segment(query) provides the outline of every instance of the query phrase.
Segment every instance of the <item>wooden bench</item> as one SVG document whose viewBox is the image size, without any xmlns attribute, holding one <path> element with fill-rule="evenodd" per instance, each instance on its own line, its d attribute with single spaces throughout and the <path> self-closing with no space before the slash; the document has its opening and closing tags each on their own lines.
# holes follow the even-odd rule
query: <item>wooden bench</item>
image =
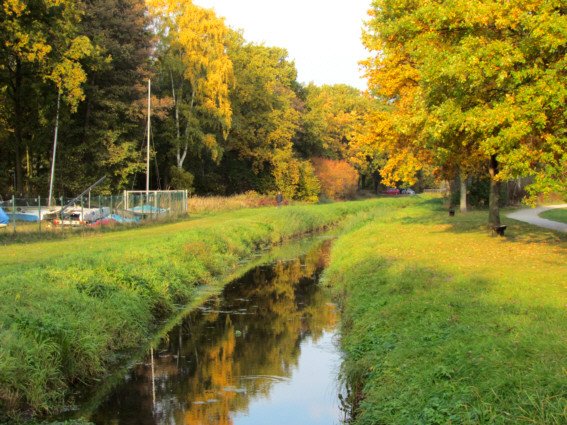
<svg viewBox="0 0 567 425">
<path fill-rule="evenodd" d="M 507 225 L 501 225 L 497 226 L 492 226 L 492 233 L 493 235 L 496 234 L 499 236 L 504 236 L 505 230 L 507 229 Z"/>
</svg>

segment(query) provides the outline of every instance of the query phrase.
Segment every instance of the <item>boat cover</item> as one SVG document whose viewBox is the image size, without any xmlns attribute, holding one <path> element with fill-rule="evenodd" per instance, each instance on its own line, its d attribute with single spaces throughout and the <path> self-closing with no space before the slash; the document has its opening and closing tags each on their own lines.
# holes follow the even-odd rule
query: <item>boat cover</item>
<svg viewBox="0 0 567 425">
<path fill-rule="evenodd" d="M 9 218 L 8 216 L 0 206 L 0 225 L 7 225 L 9 222 Z"/>
</svg>

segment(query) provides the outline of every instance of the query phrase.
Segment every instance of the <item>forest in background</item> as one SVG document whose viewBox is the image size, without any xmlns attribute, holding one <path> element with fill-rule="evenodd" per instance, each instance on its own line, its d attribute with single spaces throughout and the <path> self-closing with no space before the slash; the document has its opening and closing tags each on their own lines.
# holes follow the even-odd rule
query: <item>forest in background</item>
<svg viewBox="0 0 567 425">
<path fill-rule="evenodd" d="M 228 195 L 253 190 L 264 194 L 281 190 L 288 199 L 316 200 L 321 187 L 310 159 L 317 157 L 324 170 L 345 168 L 352 185 L 354 169 L 341 161 L 347 157 L 348 143 L 363 126 L 365 114 L 377 105 L 376 100 L 354 88 L 344 85 L 328 86 L 302 85 L 297 82 L 297 72 L 285 49 L 246 42 L 241 33 L 227 27 L 213 12 L 188 2 L 129 0 L 24 2 L 16 0 L 6 2 L 1 12 L 0 105 L 0 195 L 47 196 L 55 130 L 58 119 L 58 144 L 56 156 L 54 196 L 69 196 L 79 193 L 103 175 L 108 177 L 99 191 L 103 194 L 116 193 L 122 189 L 145 189 L 148 79 L 151 79 L 151 145 L 150 188 L 155 189 L 190 189 L 193 193 Z"/>
<path fill-rule="evenodd" d="M 190 189 L 192 193 L 226 195 L 253 190 L 264 194 L 281 190 L 286 198 L 315 201 L 321 193 L 344 196 L 356 179 L 360 187 L 424 185 L 439 181 L 460 181 L 461 205 L 480 187 L 490 207 L 490 224 L 499 225 L 500 183 L 520 179 L 528 183 L 527 193 L 533 201 L 538 194 L 567 191 L 566 83 L 567 79 L 567 22 L 564 3 L 558 0 L 482 0 L 473 10 L 466 0 L 436 2 L 373 0 L 361 39 L 370 55 L 362 64 L 370 88 L 365 93 L 345 85 L 321 86 L 298 83 L 296 67 L 283 48 L 248 43 L 239 32 L 229 28 L 214 12 L 186 1 L 162 0 L 36 0 L 6 0 L 0 10 L 0 195 L 46 195 L 56 123 L 59 135 L 55 176 L 55 195 L 75 195 L 103 175 L 108 176 L 101 194 L 145 187 L 145 149 L 147 80 L 152 79 L 151 189 Z M 335 184 L 343 184 L 347 189 L 335 190 Z"/>
</svg>

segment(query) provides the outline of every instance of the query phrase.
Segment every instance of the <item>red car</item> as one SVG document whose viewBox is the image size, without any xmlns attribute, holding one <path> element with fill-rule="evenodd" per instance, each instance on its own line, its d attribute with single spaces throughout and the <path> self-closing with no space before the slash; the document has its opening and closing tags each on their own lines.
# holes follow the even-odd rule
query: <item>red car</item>
<svg viewBox="0 0 567 425">
<path fill-rule="evenodd" d="M 400 194 L 400 190 L 396 188 L 387 188 L 383 193 L 387 195 L 398 195 Z"/>
</svg>

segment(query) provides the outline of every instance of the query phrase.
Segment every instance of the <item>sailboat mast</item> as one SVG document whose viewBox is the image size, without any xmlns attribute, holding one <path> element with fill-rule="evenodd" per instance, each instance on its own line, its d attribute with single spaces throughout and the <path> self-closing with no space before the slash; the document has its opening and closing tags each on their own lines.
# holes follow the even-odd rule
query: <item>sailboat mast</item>
<svg viewBox="0 0 567 425">
<path fill-rule="evenodd" d="M 53 193 L 53 189 L 55 168 L 56 153 L 57 147 L 58 137 L 59 119 L 60 105 L 60 101 L 61 89 L 58 92 L 57 102 L 56 119 L 54 135 L 54 140 L 52 156 L 51 170 L 49 190 L 48 203 L 48 207 L 51 207 L 51 202 Z"/>
<path fill-rule="evenodd" d="M 146 163 L 147 161 L 146 168 L 147 169 L 146 176 L 146 198 L 149 194 L 150 168 L 150 141 L 151 127 L 150 129 L 151 123 L 150 115 L 151 101 L 151 79 L 148 79 L 148 95 L 147 128 L 147 154 Z"/>
</svg>

